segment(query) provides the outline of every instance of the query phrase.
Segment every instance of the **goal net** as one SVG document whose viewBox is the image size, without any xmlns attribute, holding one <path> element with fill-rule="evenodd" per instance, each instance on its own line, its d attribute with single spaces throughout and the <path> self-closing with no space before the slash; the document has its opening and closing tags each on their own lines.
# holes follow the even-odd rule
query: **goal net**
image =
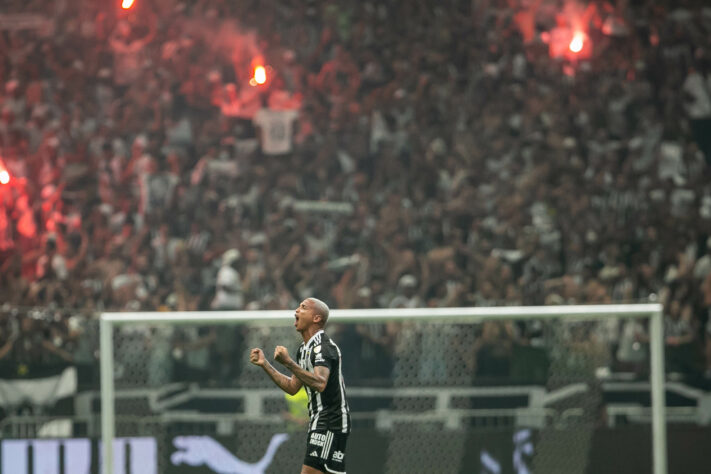
<svg viewBox="0 0 711 474">
<path fill-rule="evenodd" d="M 648 434 L 635 442 L 648 447 L 649 458 L 642 463 L 656 474 L 666 473 L 666 438 L 664 418 L 664 376 L 661 307 L 655 304 L 636 305 L 333 310 L 326 331 L 342 350 L 344 375 L 353 422 L 346 459 L 350 472 L 414 473 L 586 473 L 590 469 L 595 430 L 607 417 L 602 382 L 621 369 L 648 382 Z M 301 340 L 290 311 L 236 311 L 228 312 L 106 313 L 100 315 L 102 474 L 261 473 L 299 472 L 306 451 L 305 397 L 286 397 L 259 368 L 248 363 L 249 348 L 261 347 L 270 361 L 276 344 L 286 346 L 293 358 Z"/>
</svg>

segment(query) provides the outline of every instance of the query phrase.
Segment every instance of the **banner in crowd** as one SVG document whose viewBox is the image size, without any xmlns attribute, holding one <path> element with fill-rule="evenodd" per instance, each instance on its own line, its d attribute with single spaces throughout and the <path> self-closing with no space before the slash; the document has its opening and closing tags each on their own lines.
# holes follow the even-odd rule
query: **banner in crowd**
<svg viewBox="0 0 711 474">
<path fill-rule="evenodd" d="M 45 35 L 51 34 L 53 30 L 54 26 L 53 20 L 37 14 L 18 13 L 19 14 L 0 14 L 0 31 L 31 30 L 35 30 Z"/>
<path fill-rule="evenodd" d="M 50 406 L 60 399 L 77 393 L 77 369 L 73 367 L 66 367 L 62 372 L 56 375 L 34 378 L 12 379 L 0 379 L 0 406 L 6 407 L 14 407 L 26 403 L 30 403 L 34 406 Z"/>
</svg>

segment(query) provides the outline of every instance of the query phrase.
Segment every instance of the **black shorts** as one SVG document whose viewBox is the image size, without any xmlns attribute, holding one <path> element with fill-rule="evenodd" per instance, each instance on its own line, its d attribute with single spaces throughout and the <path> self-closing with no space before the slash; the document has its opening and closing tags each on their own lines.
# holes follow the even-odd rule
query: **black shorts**
<svg viewBox="0 0 711 474">
<path fill-rule="evenodd" d="M 348 433 L 335 432 L 324 430 L 317 430 L 308 432 L 306 455 L 303 464 L 326 473 L 342 474 L 346 474 L 345 456 Z"/>
</svg>

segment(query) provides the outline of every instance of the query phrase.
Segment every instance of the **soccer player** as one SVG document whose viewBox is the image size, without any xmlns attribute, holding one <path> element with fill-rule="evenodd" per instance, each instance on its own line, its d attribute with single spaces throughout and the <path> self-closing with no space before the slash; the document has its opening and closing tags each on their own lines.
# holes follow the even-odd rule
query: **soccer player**
<svg viewBox="0 0 711 474">
<path fill-rule="evenodd" d="M 263 351 L 257 347 L 251 350 L 250 361 L 264 370 L 274 382 L 285 392 L 292 395 L 296 394 L 302 386 L 306 387 L 308 398 L 309 423 L 306 454 L 302 467 L 301 474 L 311 474 L 328 473 L 345 474 L 345 455 L 347 438 L 351 427 L 350 411 L 346 400 L 345 386 L 342 374 L 341 352 L 337 346 L 324 331 L 329 315 L 329 307 L 317 298 L 306 298 L 295 311 L 295 329 L 301 333 L 304 342 L 299 346 L 295 362 L 290 356 L 286 348 L 280 345 L 275 348 L 274 359 L 291 372 L 291 376 L 285 375 L 278 371 L 265 359 Z"/>
</svg>

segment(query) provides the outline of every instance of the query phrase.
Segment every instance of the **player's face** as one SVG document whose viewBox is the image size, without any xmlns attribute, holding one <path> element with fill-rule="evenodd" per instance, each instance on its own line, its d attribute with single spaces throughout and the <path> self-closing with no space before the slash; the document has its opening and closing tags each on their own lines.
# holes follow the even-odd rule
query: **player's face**
<svg viewBox="0 0 711 474">
<path fill-rule="evenodd" d="M 295 323 L 294 325 L 297 331 L 302 332 L 313 324 L 314 314 L 315 316 L 313 305 L 309 299 L 306 299 L 301 302 L 299 306 L 295 312 Z"/>
</svg>

